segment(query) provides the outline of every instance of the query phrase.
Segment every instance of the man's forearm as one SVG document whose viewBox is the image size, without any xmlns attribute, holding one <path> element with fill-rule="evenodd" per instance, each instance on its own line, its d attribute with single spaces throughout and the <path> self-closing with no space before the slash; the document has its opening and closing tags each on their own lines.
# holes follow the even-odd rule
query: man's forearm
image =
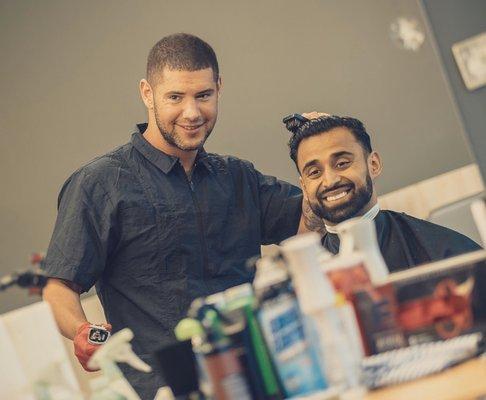
<svg viewBox="0 0 486 400">
<path fill-rule="evenodd" d="M 86 317 L 81 305 L 79 294 L 73 287 L 69 287 L 66 283 L 61 280 L 51 278 L 43 291 L 43 299 L 49 303 L 52 309 L 60 331 L 65 338 L 73 339 L 79 326 L 87 321 Z"/>
</svg>

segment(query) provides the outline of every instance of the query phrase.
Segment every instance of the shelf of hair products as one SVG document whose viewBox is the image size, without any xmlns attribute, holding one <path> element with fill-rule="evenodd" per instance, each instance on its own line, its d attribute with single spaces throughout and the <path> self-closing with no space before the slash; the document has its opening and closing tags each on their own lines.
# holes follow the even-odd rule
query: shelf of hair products
<svg viewBox="0 0 486 400">
<path fill-rule="evenodd" d="M 479 286 L 485 279 L 476 279 L 486 266 L 486 251 L 479 251 L 390 274 L 378 248 L 374 223 L 368 220 L 354 219 L 338 225 L 342 251 L 335 257 L 326 252 L 320 244 L 320 237 L 314 233 L 298 235 L 283 242 L 278 255 L 251 261 L 256 273 L 253 285 L 244 284 L 193 302 L 186 319 L 181 321 L 175 331 L 179 343 L 159 350 L 157 359 L 170 387 L 159 392 L 160 398 L 177 399 L 207 398 L 220 400 L 301 398 L 306 399 L 361 399 L 374 389 L 409 381 L 435 373 L 483 353 L 483 319 Z"/>
</svg>

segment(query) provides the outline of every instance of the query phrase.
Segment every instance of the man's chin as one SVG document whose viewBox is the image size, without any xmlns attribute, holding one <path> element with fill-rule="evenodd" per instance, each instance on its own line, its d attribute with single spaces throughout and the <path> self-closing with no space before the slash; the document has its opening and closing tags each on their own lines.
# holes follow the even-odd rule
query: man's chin
<svg viewBox="0 0 486 400">
<path fill-rule="evenodd" d="M 183 140 L 179 140 L 177 144 L 178 144 L 179 149 L 186 151 L 193 151 L 198 150 L 203 147 L 208 137 L 207 133 L 203 133 L 205 134 L 196 138 L 195 137 L 191 138 L 186 138 Z"/>
<path fill-rule="evenodd" d="M 337 215 L 329 216 L 326 218 L 323 219 L 333 224 L 338 224 L 356 216 L 357 215 L 351 215 L 348 214 L 344 215 Z"/>
<path fill-rule="evenodd" d="M 200 149 L 204 146 L 205 140 L 201 140 L 201 141 L 194 143 L 195 142 L 189 143 L 181 143 L 177 146 L 180 150 L 187 151 L 196 151 Z"/>
<path fill-rule="evenodd" d="M 170 140 L 165 139 L 173 146 L 180 150 L 189 152 L 192 151 L 196 151 L 202 148 L 207 138 L 207 137 L 197 140 L 180 140 L 180 138 L 176 138 L 175 141 L 171 136 Z"/>
<path fill-rule="evenodd" d="M 321 218 L 333 224 L 337 224 L 354 217 L 358 215 L 358 211 L 353 208 L 345 207 L 347 208 L 339 208 L 333 209 L 325 208 L 325 209 L 321 207 L 318 214 Z"/>
</svg>

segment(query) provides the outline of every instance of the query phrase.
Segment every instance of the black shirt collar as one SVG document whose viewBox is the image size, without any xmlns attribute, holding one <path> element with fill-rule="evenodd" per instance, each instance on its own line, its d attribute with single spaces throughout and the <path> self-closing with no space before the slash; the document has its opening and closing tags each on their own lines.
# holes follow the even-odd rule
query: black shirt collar
<svg viewBox="0 0 486 400">
<path fill-rule="evenodd" d="M 147 128 L 148 124 L 146 123 L 141 123 L 136 125 L 135 131 L 132 135 L 132 145 L 145 157 L 155 165 L 163 172 L 167 174 L 170 172 L 179 160 L 178 157 L 172 156 L 167 154 L 151 145 L 142 135 Z M 210 171 L 212 171 L 212 167 L 210 163 L 210 157 L 202 147 L 198 152 L 194 164 L 203 165 Z"/>
</svg>

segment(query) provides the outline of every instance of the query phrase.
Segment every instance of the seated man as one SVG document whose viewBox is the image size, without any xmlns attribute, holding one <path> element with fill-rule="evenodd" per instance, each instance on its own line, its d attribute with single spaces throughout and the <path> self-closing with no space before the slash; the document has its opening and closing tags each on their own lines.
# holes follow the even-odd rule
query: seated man
<svg viewBox="0 0 486 400">
<path fill-rule="evenodd" d="M 339 250 L 339 240 L 334 225 L 353 217 L 375 219 L 378 242 L 385 261 L 391 272 L 476 250 L 480 248 L 475 242 L 463 235 L 447 228 L 400 213 L 379 208 L 374 182 L 381 173 L 382 165 L 379 154 L 372 149 L 370 138 L 362 122 L 354 118 L 313 113 L 304 115 L 310 120 L 298 128 L 292 136 L 289 143 L 291 157 L 297 166 L 303 191 L 314 214 L 321 218 L 325 225 L 325 230 L 322 242 L 325 248 L 335 255 Z M 316 230 L 316 226 L 308 226 L 309 229 Z"/>
</svg>

